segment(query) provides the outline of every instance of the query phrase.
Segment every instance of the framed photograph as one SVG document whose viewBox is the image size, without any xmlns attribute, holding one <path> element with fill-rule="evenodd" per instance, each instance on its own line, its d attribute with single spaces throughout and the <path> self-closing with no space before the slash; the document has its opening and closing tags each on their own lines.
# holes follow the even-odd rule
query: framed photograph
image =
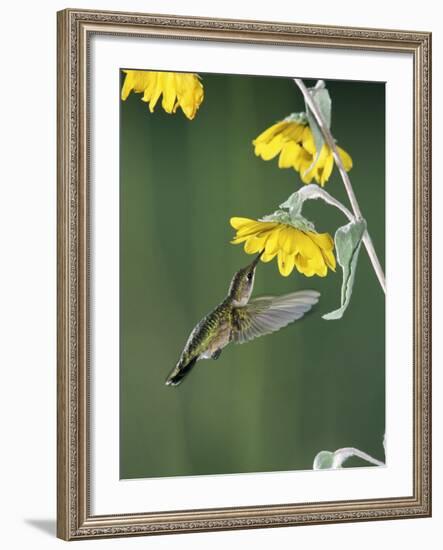
<svg viewBox="0 0 443 550">
<path fill-rule="evenodd" d="M 58 13 L 58 536 L 64 540 L 421 517 L 431 515 L 430 200 L 431 34 L 423 32 L 318 26 L 68 9 Z"/>
</svg>

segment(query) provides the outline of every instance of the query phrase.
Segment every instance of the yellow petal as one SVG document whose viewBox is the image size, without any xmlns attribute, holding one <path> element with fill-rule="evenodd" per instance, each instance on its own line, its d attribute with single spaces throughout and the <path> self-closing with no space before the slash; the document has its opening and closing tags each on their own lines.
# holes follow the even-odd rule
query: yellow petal
<svg viewBox="0 0 443 550">
<path fill-rule="evenodd" d="M 279 121 L 264 131 L 258 136 L 253 141 L 253 145 L 261 143 L 268 143 L 276 134 L 281 132 L 281 131 L 288 126 L 288 122 L 284 121 Z"/>
<path fill-rule="evenodd" d="M 197 111 L 203 100 L 204 94 L 204 88 L 197 74 L 191 73 L 176 73 L 177 101 L 174 107 L 174 111 L 180 106 L 186 117 L 191 120 L 194 118 Z"/>
<path fill-rule="evenodd" d="M 162 107 L 167 113 L 171 114 L 174 107 L 177 95 L 175 77 L 174 73 L 169 72 L 163 74 L 163 92 Z"/>
<path fill-rule="evenodd" d="M 299 230 L 297 237 L 297 252 L 308 259 L 314 260 L 317 263 L 323 263 L 323 260 L 320 249 L 316 243 L 311 239 L 309 235 Z"/>
<path fill-rule="evenodd" d="M 294 268 L 294 255 L 287 255 L 284 251 L 280 249 L 278 253 L 278 264 L 279 270 L 282 275 L 286 277 L 290 275 Z"/>
<path fill-rule="evenodd" d="M 333 156 L 331 151 L 330 151 L 323 166 L 322 167 L 318 172 L 318 176 L 316 179 L 317 183 L 319 183 L 322 187 L 328 181 L 330 176 L 332 172 L 334 161 Z"/>
<path fill-rule="evenodd" d="M 318 181 L 319 177 L 319 173 L 321 173 L 323 166 L 327 156 L 326 147 L 327 146 L 323 146 L 321 150 L 320 154 L 316 160 L 315 158 L 315 154 L 311 154 L 306 149 L 305 163 L 309 158 L 310 165 L 306 166 L 307 163 L 303 165 L 302 181 L 305 183 L 309 183 L 314 177 Z"/>
<path fill-rule="evenodd" d="M 125 79 L 122 87 L 121 94 L 121 98 L 123 101 L 126 100 L 133 88 L 133 80 L 132 71 L 125 71 L 126 73 Z"/>
<path fill-rule="evenodd" d="M 293 141 L 289 141 L 285 143 L 280 154 L 278 164 L 279 168 L 288 168 L 292 167 L 296 168 L 298 164 L 298 159 L 303 149 L 298 144 Z"/>
<path fill-rule="evenodd" d="M 313 265 L 313 268 L 315 272 L 315 274 L 321 277 L 325 277 L 327 274 L 327 267 L 325 263 L 323 261 L 322 263 L 315 266 L 315 268 Z M 309 263 L 312 261 L 310 260 L 307 262 Z"/>
<path fill-rule="evenodd" d="M 308 157 L 305 155 L 309 154 L 304 149 L 304 152 L 300 162 L 299 169 L 299 173 L 303 183 L 307 184 L 311 182 L 316 172 L 315 166 L 312 167 L 313 160 L 312 156 Z"/>
<path fill-rule="evenodd" d="M 271 233 L 266 243 L 265 252 L 266 255 L 276 254 L 278 252 L 279 248 L 279 236 L 282 229 L 282 226 L 277 226 Z"/>
<path fill-rule="evenodd" d="M 286 254 L 290 255 L 294 255 L 297 251 L 297 245 L 298 231 L 294 228 L 288 226 L 281 231 L 279 241 L 280 247 Z"/>
<path fill-rule="evenodd" d="M 261 255 L 261 260 L 265 263 L 269 262 L 273 259 L 274 259 L 278 252 L 276 249 L 275 251 L 268 253 L 265 248 L 265 252 Z"/>
<path fill-rule="evenodd" d="M 329 147 L 325 144 L 323 144 L 320 153 L 316 162 L 316 167 L 319 168 L 323 168 L 328 158 L 332 154 Z"/>
<path fill-rule="evenodd" d="M 255 147 L 255 152 L 256 156 L 260 156 L 262 159 L 267 161 L 273 159 L 281 150 L 284 144 L 284 140 L 283 136 L 279 134 L 273 138 L 270 142 L 266 143 L 258 143 Z"/>
<path fill-rule="evenodd" d="M 157 72 L 147 72 L 145 80 L 143 86 L 139 91 L 143 93 L 142 101 L 149 102 L 153 94 L 157 87 L 158 79 L 159 77 Z"/>
<path fill-rule="evenodd" d="M 333 239 L 329 233 L 323 233 L 307 232 L 307 234 L 321 249 L 328 250 L 332 250 L 334 247 L 334 243 Z"/>
<path fill-rule="evenodd" d="M 255 236 L 250 236 L 247 240 L 244 247 L 245 252 L 249 254 L 254 254 L 261 251 L 265 248 L 265 244 L 267 239 L 267 236 L 262 237 L 258 237 L 254 235 Z"/>
<path fill-rule="evenodd" d="M 316 153 L 315 143 L 314 141 L 312 132 L 309 126 L 306 126 L 304 129 L 302 139 L 303 148 L 307 150 L 310 154 L 314 156 Z"/>
<path fill-rule="evenodd" d="M 152 90 L 150 87 L 148 95 L 148 88 L 145 92 L 145 94 L 141 100 L 148 102 L 149 100 L 149 109 L 152 114 L 159 98 L 162 93 L 163 89 L 163 85 L 164 77 L 163 73 L 157 73 L 155 80 L 152 85 Z"/>
<path fill-rule="evenodd" d="M 337 146 L 338 151 L 343 164 L 346 171 L 350 171 L 352 169 L 353 163 L 352 159 L 348 153 L 344 150 L 341 148 Z"/>
<path fill-rule="evenodd" d="M 306 125 L 300 124 L 295 122 L 291 122 L 282 132 L 284 136 L 288 141 L 292 141 L 296 143 L 301 143 L 303 135 Z"/>
<path fill-rule="evenodd" d="M 246 241 L 250 236 L 249 235 L 245 235 L 247 236 L 237 237 L 237 236 L 229 242 L 232 244 L 240 244 Z"/>
<path fill-rule="evenodd" d="M 237 230 L 237 237 L 241 237 L 254 234 L 260 235 L 267 232 L 273 229 L 277 224 L 274 222 L 255 222 L 241 228 Z"/>
<path fill-rule="evenodd" d="M 132 90 L 137 93 L 141 93 L 145 88 L 148 84 L 152 73 L 151 71 L 145 71 L 125 70 L 126 77 L 123 85 L 121 94 L 122 100 L 126 99 Z"/>
<path fill-rule="evenodd" d="M 308 260 L 299 254 L 296 254 L 294 262 L 295 262 L 295 266 L 299 272 L 305 275 L 306 276 L 310 277 L 314 275 L 314 270 L 308 264 Z"/>
<path fill-rule="evenodd" d="M 239 229 L 245 226 L 252 223 L 256 223 L 256 220 L 240 217 L 232 217 L 231 216 L 230 221 L 231 226 L 235 229 Z"/>
<path fill-rule="evenodd" d="M 260 238 L 267 238 L 268 234 L 278 225 L 277 222 L 265 222 L 257 221 L 252 219 L 236 217 L 232 217 L 230 220 L 231 226 L 237 230 L 237 233 L 232 241 L 232 244 L 238 244 L 245 241 L 253 236 Z"/>
<path fill-rule="evenodd" d="M 313 166 L 314 157 L 307 150 L 302 147 L 299 156 L 297 160 L 297 164 L 295 167 L 299 172 L 301 178 L 304 183 L 310 183 L 314 177 L 315 171 L 315 166 Z"/>
<path fill-rule="evenodd" d="M 321 277 L 326 276 L 327 272 L 327 266 L 323 263 L 317 263 L 310 259 L 308 259 L 298 254 L 295 259 L 295 265 L 298 271 L 309 277 L 313 276 L 315 274 Z"/>
<path fill-rule="evenodd" d="M 322 253 L 326 264 L 331 270 L 335 271 L 336 269 L 336 260 L 334 254 L 332 250 L 324 250 L 323 248 Z"/>
</svg>

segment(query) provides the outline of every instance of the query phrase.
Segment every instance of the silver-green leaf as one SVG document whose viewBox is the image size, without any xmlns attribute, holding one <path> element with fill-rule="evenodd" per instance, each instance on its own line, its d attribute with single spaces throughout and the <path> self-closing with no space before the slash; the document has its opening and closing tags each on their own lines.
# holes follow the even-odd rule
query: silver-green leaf
<svg viewBox="0 0 443 550">
<path fill-rule="evenodd" d="M 345 461 L 352 456 L 360 457 L 359 458 L 377 466 L 384 466 L 385 464 L 377 459 L 358 449 L 349 447 L 339 449 L 334 452 L 326 451 L 321 451 L 314 457 L 313 468 L 314 470 L 325 469 L 333 469 L 342 468 Z"/>
<path fill-rule="evenodd" d="M 333 469 L 333 463 L 334 453 L 327 451 L 321 451 L 314 457 L 313 470 L 324 469 Z"/>
<path fill-rule="evenodd" d="M 322 116 L 322 118 L 328 129 L 330 129 L 331 123 L 331 119 L 332 103 L 331 98 L 323 80 L 319 80 L 314 88 L 309 88 L 309 92 L 311 96 Z M 316 149 L 316 155 L 312 164 L 309 168 L 308 171 L 314 166 L 317 161 L 325 141 L 322 131 L 315 117 L 307 104 L 306 104 L 306 112 L 309 125 L 313 135 L 314 142 Z"/>
<path fill-rule="evenodd" d="M 313 223 L 304 217 L 301 212 L 304 200 L 307 199 L 299 192 L 294 192 L 284 203 L 280 204 L 280 209 L 269 215 L 263 216 L 259 221 L 267 221 L 283 223 L 294 227 L 303 231 L 315 231 L 315 227 Z"/>
<path fill-rule="evenodd" d="M 336 231 L 334 240 L 335 242 L 336 253 L 338 262 L 342 269 L 343 273 L 343 277 L 341 291 L 341 306 L 337 309 L 327 314 L 322 317 L 327 320 L 341 319 L 350 302 L 356 272 L 358 257 L 363 237 L 366 230 L 366 224 L 365 220 L 361 219 L 349 223 L 341 227 Z"/>
<path fill-rule="evenodd" d="M 287 208 L 291 217 L 296 217 L 300 215 L 302 210 L 303 205 L 306 200 L 315 200 L 320 198 L 327 203 L 341 210 L 351 222 L 355 219 L 353 214 L 339 201 L 330 195 L 327 191 L 315 184 L 308 184 L 292 194 L 284 203 L 280 204 L 280 208 Z"/>
</svg>

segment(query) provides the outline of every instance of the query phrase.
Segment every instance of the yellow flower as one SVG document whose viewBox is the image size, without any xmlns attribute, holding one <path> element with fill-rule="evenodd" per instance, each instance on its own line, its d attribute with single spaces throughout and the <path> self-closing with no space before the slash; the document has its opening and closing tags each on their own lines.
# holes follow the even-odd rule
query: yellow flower
<svg viewBox="0 0 443 550">
<path fill-rule="evenodd" d="M 328 267 L 335 272 L 336 262 L 333 251 L 334 245 L 332 237 L 327 233 L 317 233 L 313 231 L 304 231 L 288 224 L 277 222 L 259 221 L 246 218 L 234 217 L 230 219 L 231 226 L 238 231 L 231 243 L 236 244 L 244 243 L 244 249 L 247 254 L 255 254 L 264 251 L 260 258 L 264 262 L 268 262 L 277 257 L 279 272 L 284 276 L 289 276 L 295 267 L 301 273 L 309 277 L 315 274 L 321 277 L 327 276 Z"/>
<path fill-rule="evenodd" d="M 316 163 L 312 166 L 317 153 L 312 132 L 307 122 L 299 122 L 288 117 L 288 118 L 273 125 L 258 136 L 253 142 L 255 149 L 255 154 L 265 160 L 271 160 L 279 154 L 278 168 L 293 168 L 298 171 L 303 182 L 307 184 L 314 180 L 323 187 L 332 173 L 334 161 L 332 152 L 329 146 L 324 143 Z M 352 169 L 352 159 L 348 153 L 338 146 L 337 148 L 346 171 Z"/>
<path fill-rule="evenodd" d="M 197 74 L 189 73 L 159 72 L 151 71 L 125 70 L 126 75 L 121 94 L 122 100 L 126 100 L 129 95 L 132 91 L 143 94 L 142 100 L 149 103 L 150 112 L 153 112 L 159 98 L 163 93 L 162 106 L 165 111 L 170 114 L 175 113 L 179 105 L 188 119 L 192 120 L 195 116 L 198 109 L 203 100 L 204 94 L 203 86 Z"/>
</svg>

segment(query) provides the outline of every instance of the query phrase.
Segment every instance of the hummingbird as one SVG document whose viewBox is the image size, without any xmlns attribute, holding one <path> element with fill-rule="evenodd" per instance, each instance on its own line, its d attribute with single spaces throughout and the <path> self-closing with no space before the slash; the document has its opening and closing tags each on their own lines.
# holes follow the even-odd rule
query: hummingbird
<svg viewBox="0 0 443 550">
<path fill-rule="evenodd" d="M 165 384 L 169 386 L 177 386 L 191 370 L 199 359 L 218 359 L 223 349 L 230 343 L 244 343 L 260 336 L 274 332 L 294 321 L 299 319 L 315 305 L 318 301 L 320 293 L 313 290 L 303 290 L 275 297 L 269 296 L 260 297 L 250 300 L 254 285 L 256 267 L 263 251 L 249 265 L 236 272 L 231 281 L 226 298 L 197 324 L 190 334 L 176 366 L 170 373 L 166 379 Z"/>
</svg>

